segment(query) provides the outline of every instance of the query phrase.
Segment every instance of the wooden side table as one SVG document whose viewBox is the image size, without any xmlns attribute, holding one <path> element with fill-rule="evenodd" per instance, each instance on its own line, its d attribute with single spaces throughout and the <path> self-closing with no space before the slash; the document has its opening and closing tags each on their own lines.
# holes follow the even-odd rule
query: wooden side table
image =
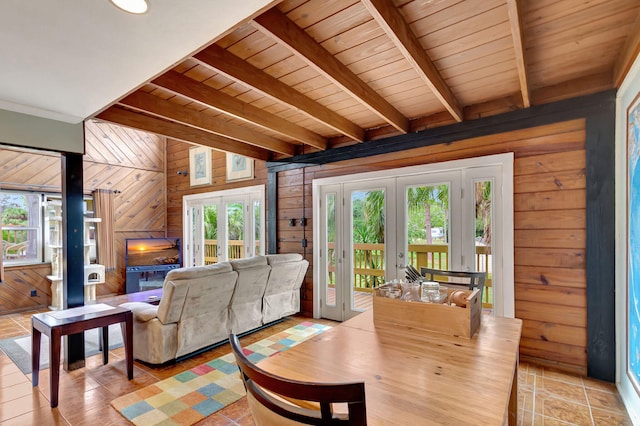
<svg viewBox="0 0 640 426">
<path fill-rule="evenodd" d="M 42 333 L 48 336 L 50 341 L 50 404 L 52 408 L 58 406 L 58 401 L 61 340 L 62 336 L 80 333 L 90 329 L 102 327 L 102 338 L 103 364 L 108 364 L 108 326 L 112 324 L 124 323 L 125 327 L 122 328 L 126 356 L 127 374 L 130 381 L 133 377 L 133 314 L 129 309 L 102 304 L 94 304 L 81 307 L 44 313 L 34 314 L 31 319 L 32 329 L 32 386 L 38 386 L 39 378 L 40 343 Z"/>
</svg>

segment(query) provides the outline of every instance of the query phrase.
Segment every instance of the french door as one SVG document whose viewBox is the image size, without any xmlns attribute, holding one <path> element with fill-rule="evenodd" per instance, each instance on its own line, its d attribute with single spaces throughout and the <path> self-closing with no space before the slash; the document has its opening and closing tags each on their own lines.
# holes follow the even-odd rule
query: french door
<svg viewBox="0 0 640 426">
<path fill-rule="evenodd" d="M 323 236 L 320 240 L 321 246 L 317 252 L 320 263 L 320 298 L 323 317 L 339 320 L 349 318 L 366 309 L 371 305 L 371 289 L 385 282 L 384 273 L 388 265 L 393 262 L 391 251 L 387 247 L 387 229 L 394 226 L 395 213 L 389 214 L 389 200 L 393 200 L 395 189 L 387 180 L 374 180 L 367 182 L 358 182 L 351 184 L 326 185 L 320 188 L 319 211 Z M 366 269 L 370 274 L 362 274 Z"/>
<path fill-rule="evenodd" d="M 184 241 L 184 258 L 185 266 L 197 266 L 253 256 L 264 253 L 264 185 L 252 187 L 187 196 L 183 198 Z"/>
<path fill-rule="evenodd" d="M 414 167 L 383 172 L 340 177 L 337 184 L 333 178 L 314 181 L 314 219 L 314 241 L 318 241 L 319 249 L 314 251 L 315 315 L 341 321 L 349 318 L 370 307 L 373 288 L 387 281 L 404 279 L 407 265 L 466 271 L 482 271 L 487 273 L 487 290 L 483 296 L 484 307 L 499 315 L 513 316 L 512 266 L 504 266 L 505 245 L 512 247 L 512 230 L 505 235 L 503 228 L 512 229 L 512 204 L 502 196 L 504 175 L 503 164 L 493 164 L 485 158 L 477 164 L 469 161 L 446 163 L 449 167 Z M 512 171 L 512 162 L 505 168 Z"/>
</svg>

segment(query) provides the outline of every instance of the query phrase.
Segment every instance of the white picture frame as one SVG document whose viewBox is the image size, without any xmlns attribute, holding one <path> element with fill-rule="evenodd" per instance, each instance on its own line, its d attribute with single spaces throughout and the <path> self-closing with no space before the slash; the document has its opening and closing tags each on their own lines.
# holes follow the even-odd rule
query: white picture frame
<svg viewBox="0 0 640 426">
<path fill-rule="evenodd" d="M 211 183 L 212 167 L 212 161 L 211 148 L 199 146 L 189 148 L 189 166 L 190 186 L 195 186 L 210 185 Z"/>
<path fill-rule="evenodd" d="M 233 153 L 226 153 L 226 181 L 229 182 L 241 180 L 253 179 L 254 175 L 254 159 Z"/>
</svg>

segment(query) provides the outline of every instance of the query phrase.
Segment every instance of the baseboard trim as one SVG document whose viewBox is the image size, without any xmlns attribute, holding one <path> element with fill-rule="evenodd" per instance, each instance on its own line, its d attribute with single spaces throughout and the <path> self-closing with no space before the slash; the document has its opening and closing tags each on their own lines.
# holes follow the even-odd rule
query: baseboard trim
<svg viewBox="0 0 640 426">
<path fill-rule="evenodd" d="M 546 360 L 541 358 L 524 355 L 520 354 L 519 361 L 520 363 L 524 362 L 535 365 L 548 368 L 553 368 L 565 372 L 581 376 L 587 377 L 587 370 L 586 366 L 579 366 Z"/>
</svg>

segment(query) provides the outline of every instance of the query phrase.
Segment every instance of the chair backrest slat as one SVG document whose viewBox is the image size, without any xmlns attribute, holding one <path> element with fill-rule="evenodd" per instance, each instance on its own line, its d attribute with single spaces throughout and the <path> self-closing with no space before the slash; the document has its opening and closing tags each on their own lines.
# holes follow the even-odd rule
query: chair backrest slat
<svg viewBox="0 0 640 426">
<path fill-rule="evenodd" d="M 246 390 L 256 401 L 270 411 L 286 418 L 302 424 L 319 425 L 366 425 L 366 412 L 364 382 L 325 383 L 307 382 L 281 377 L 263 370 L 253 363 L 244 354 L 236 334 L 230 334 L 229 339 Z M 347 403 L 348 409 L 348 416 L 334 413 L 332 409 L 332 403 Z M 319 404 L 320 410 L 300 406 L 288 402 L 287 398 Z M 258 417 L 260 413 L 253 412 L 254 417 Z M 256 424 L 260 424 L 260 420 L 256 418 Z"/>
<path fill-rule="evenodd" d="M 420 274 L 426 278 L 427 280 L 439 282 L 446 285 L 466 285 L 470 291 L 476 288 L 480 289 L 480 295 L 482 295 L 484 290 L 484 285 L 486 276 L 485 272 L 477 272 L 455 271 L 433 269 L 424 267 L 420 267 Z"/>
</svg>

